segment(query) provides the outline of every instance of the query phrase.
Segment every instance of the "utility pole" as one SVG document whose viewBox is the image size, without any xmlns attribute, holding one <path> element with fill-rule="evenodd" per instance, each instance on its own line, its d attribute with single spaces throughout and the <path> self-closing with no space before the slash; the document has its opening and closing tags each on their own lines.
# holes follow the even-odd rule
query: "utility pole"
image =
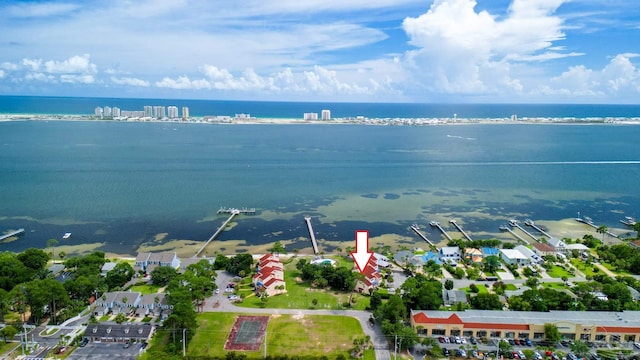
<svg viewBox="0 0 640 360">
<path fill-rule="evenodd" d="M 398 339 L 397 333 L 395 336 L 394 345 L 394 359 L 397 359 L 398 341 L 397 343 Z"/>
<path fill-rule="evenodd" d="M 184 327 L 183 332 L 182 346 L 183 348 L 183 357 L 186 357 L 186 333 L 187 329 L 185 328 Z"/>
<path fill-rule="evenodd" d="M 264 337 L 264 355 L 263 355 L 265 359 L 267 356 L 267 333 L 265 330 Z"/>
</svg>

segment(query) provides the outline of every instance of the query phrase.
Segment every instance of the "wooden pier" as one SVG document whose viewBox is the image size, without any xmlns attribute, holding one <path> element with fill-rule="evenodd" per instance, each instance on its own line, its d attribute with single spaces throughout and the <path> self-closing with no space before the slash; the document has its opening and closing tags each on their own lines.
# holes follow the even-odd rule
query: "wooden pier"
<svg viewBox="0 0 640 360">
<path fill-rule="evenodd" d="M 450 220 L 449 222 L 455 226 L 462 234 L 467 240 L 472 241 L 473 241 L 471 237 L 465 232 L 459 224 L 457 224 L 456 220 Z"/>
<path fill-rule="evenodd" d="M 319 251 L 314 231 L 312 227 L 311 221 L 311 217 L 307 216 L 306 215 L 305 220 L 305 221 L 307 225 L 311 240 L 313 248 L 314 254 L 318 254 L 320 252 Z"/>
<path fill-rule="evenodd" d="M 432 247 L 435 247 L 435 244 L 429 240 L 426 236 L 426 235 L 421 232 L 419 227 L 417 224 L 413 224 L 411 227 L 412 230 L 417 234 Z"/>
<path fill-rule="evenodd" d="M 246 207 L 239 209 L 235 208 L 231 208 L 221 207 L 217 212 L 217 214 L 228 213 L 228 214 L 232 214 L 233 212 L 237 212 L 238 214 L 242 213 L 243 214 L 248 214 L 253 215 L 257 212 L 255 208 L 246 208 Z"/>
<path fill-rule="evenodd" d="M 532 238 L 533 240 L 538 241 L 540 240 L 535 236 L 529 232 L 523 227 L 521 226 L 517 220 L 513 219 L 512 219 L 510 220 L 509 221 L 509 225 L 512 227 L 516 227 L 522 231 L 528 236 Z"/>
<path fill-rule="evenodd" d="M 519 240 L 523 242 L 525 244 L 530 244 L 525 239 L 518 234 L 513 231 L 509 226 L 505 225 L 501 226 L 500 225 L 500 230 L 503 231 L 509 232 L 511 234 Z"/>
<path fill-rule="evenodd" d="M 452 241 L 453 240 L 451 236 L 444 230 L 439 222 L 435 221 L 431 221 L 430 224 L 430 226 L 435 227 L 437 227 L 446 238 L 450 241 Z"/>
<path fill-rule="evenodd" d="M 233 218 L 238 215 L 242 213 L 249 213 L 238 209 L 228 208 L 230 209 L 225 208 L 221 208 L 217 213 L 230 213 L 230 215 L 216 231 L 201 247 L 192 257 L 198 257 L 202 252 L 209 244 L 212 241 L 219 235 Z M 255 209 L 253 209 L 253 213 L 255 213 Z"/>
<path fill-rule="evenodd" d="M 2 241 L 11 237 L 20 235 L 24 233 L 25 232 L 25 228 L 21 228 L 17 230 L 4 235 L 0 236 L 0 241 Z"/>
<path fill-rule="evenodd" d="M 591 218 L 584 216 L 586 217 L 580 217 L 580 216 L 574 219 L 577 221 L 586 224 L 593 228 L 597 230 L 599 227 L 598 225 L 594 224 Z M 610 236 L 616 238 L 618 238 L 618 235 L 613 233 L 608 230 L 604 232 Z"/>
<path fill-rule="evenodd" d="M 526 219 L 524 224 L 533 228 L 539 232 L 543 235 L 550 239 L 551 237 L 551 235 L 549 234 L 541 227 L 537 225 L 536 225 L 534 221 L 530 219 Z"/>
</svg>

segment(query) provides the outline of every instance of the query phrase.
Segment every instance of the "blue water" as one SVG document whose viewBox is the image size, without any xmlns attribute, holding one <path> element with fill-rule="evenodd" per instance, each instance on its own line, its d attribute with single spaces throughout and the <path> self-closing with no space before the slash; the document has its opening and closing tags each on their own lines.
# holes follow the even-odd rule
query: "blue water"
<svg viewBox="0 0 640 360">
<path fill-rule="evenodd" d="M 364 116 L 372 118 L 392 118 L 451 117 L 455 114 L 460 118 L 505 118 L 515 114 L 521 117 L 573 117 L 577 118 L 600 117 L 640 117 L 640 105 L 555 104 L 412 104 L 390 103 L 325 103 L 289 102 L 229 101 L 198 100 L 142 99 L 104 98 L 30 97 L 26 96 L 0 96 L 0 114 L 13 113 L 44 114 L 93 114 L 95 108 L 107 106 L 120 108 L 124 110 L 143 110 L 144 105 L 153 105 L 189 107 L 191 116 L 224 115 L 232 116 L 238 113 L 247 113 L 257 117 L 290 118 L 301 118 L 305 112 L 319 112 L 323 109 L 330 109 L 333 117 L 347 117 Z"/>
<path fill-rule="evenodd" d="M 408 228 L 413 222 L 456 215 L 462 217 L 469 232 L 495 234 L 502 220 L 514 216 L 546 220 L 571 219 L 579 211 L 613 228 L 624 215 L 639 217 L 640 195 L 636 188 L 640 172 L 640 126 L 600 125 L 479 125 L 411 127 L 344 125 L 230 125 L 147 123 L 38 121 L 0 122 L 0 231 L 24 227 L 28 232 L 17 241 L 0 244 L 1 250 L 20 250 L 32 246 L 45 246 L 47 240 L 70 230 L 74 234 L 68 245 L 102 242 L 105 251 L 134 254 L 139 245 L 151 242 L 156 234 L 168 232 L 171 239 L 206 240 L 224 218 L 214 216 L 220 206 L 257 207 L 259 215 L 241 218 L 237 227 L 221 234 L 219 241 L 244 238 L 250 245 L 308 237 L 302 215 L 312 215 L 319 240 L 352 241 L 355 229 L 368 229 L 372 235 L 389 234 L 413 236 Z M 344 219 L 333 219 L 335 207 L 355 207 Z M 261 216 L 266 212 L 291 213 L 291 217 Z M 309 247 L 307 241 L 295 246 Z"/>
</svg>

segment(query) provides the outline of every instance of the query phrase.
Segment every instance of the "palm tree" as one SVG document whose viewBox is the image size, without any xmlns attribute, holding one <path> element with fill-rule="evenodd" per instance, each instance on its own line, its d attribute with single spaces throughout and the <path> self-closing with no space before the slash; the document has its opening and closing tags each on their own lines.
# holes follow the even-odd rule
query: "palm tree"
<svg viewBox="0 0 640 360">
<path fill-rule="evenodd" d="M 602 234 L 602 243 L 604 243 L 604 238 L 608 231 L 608 227 L 605 225 L 601 225 L 596 229 L 596 233 L 597 232 L 601 234 Z"/>
</svg>

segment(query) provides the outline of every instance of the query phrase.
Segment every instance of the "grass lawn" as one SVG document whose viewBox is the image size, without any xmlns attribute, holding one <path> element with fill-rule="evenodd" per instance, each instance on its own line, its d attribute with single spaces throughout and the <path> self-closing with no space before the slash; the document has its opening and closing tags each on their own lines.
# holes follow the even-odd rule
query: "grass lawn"
<svg viewBox="0 0 640 360">
<path fill-rule="evenodd" d="M 518 290 L 518 289 L 515 284 L 505 284 L 505 290 L 512 291 Z"/>
<path fill-rule="evenodd" d="M 477 284 L 476 285 L 478 289 L 478 293 L 488 293 L 488 290 L 485 285 Z M 470 293 L 472 293 L 470 287 L 463 287 L 465 288 L 460 288 L 460 290 L 464 291 L 469 294 Z"/>
<path fill-rule="evenodd" d="M 592 265 L 588 265 L 581 261 L 581 260 L 577 259 L 573 258 L 575 259 L 571 259 L 571 264 L 584 274 L 586 276 L 590 276 L 592 277 L 597 274 L 600 270 L 596 267 Z M 595 272 L 594 270 L 595 268 L 598 272 Z"/>
<path fill-rule="evenodd" d="M 239 293 L 244 293 L 248 295 L 243 301 L 237 304 L 238 306 L 254 308 L 264 307 L 271 308 L 326 309 L 343 309 L 342 304 L 349 301 L 350 293 L 338 292 L 337 291 L 316 289 L 303 282 L 296 280 L 301 273 L 295 268 L 296 261 L 286 265 L 284 274 L 286 285 L 287 293 L 274 296 L 269 298 L 266 305 L 258 298 L 248 293 L 244 286 L 238 289 Z M 369 304 L 369 297 L 354 293 L 352 298 L 357 301 L 351 305 L 353 309 L 364 310 Z M 317 299 L 317 306 L 313 306 L 313 299 Z"/>
<path fill-rule="evenodd" d="M 602 265 L 609 270 L 615 274 L 619 276 L 624 276 L 633 275 L 628 272 L 620 270 L 619 270 L 613 265 L 609 263 L 605 262 L 601 262 Z"/>
<path fill-rule="evenodd" d="M 15 348 L 21 344 L 18 342 L 12 342 L 6 343 L 3 341 L 1 341 L 0 344 L 0 355 L 4 355 L 5 354 L 9 351 Z"/>
<path fill-rule="evenodd" d="M 563 283 L 546 282 L 541 285 L 545 288 L 560 289 L 568 289 L 568 287 Z"/>
<path fill-rule="evenodd" d="M 349 351 L 353 346 L 353 340 L 364 335 L 359 322 L 354 318 L 343 316 L 328 316 L 308 315 L 304 316 L 292 315 L 275 315 L 270 318 L 267 330 L 267 351 L 268 355 L 284 354 L 302 356 L 327 356 L 334 359 L 339 353 L 349 357 Z M 204 313 L 197 316 L 199 327 L 187 350 L 187 357 L 223 357 L 226 353 L 223 347 L 237 314 L 221 313 Z M 264 348 L 262 348 L 253 354 L 248 352 L 248 358 L 262 358 Z M 365 359 L 375 359 L 374 351 L 365 352 Z"/>
<path fill-rule="evenodd" d="M 573 276 L 568 272 L 568 271 L 561 267 L 557 265 L 552 265 L 551 269 L 547 270 L 547 272 L 550 277 L 557 278 L 561 278 L 565 276 L 569 278 Z"/>
<path fill-rule="evenodd" d="M 146 284 L 142 285 L 135 285 L 130 288 L 131 291 L 135 292 L 139 292 L 144 295 L 149 294 L 157 293 L 160 288 L 160 286 L 151 284 Z"/>
</svg>

